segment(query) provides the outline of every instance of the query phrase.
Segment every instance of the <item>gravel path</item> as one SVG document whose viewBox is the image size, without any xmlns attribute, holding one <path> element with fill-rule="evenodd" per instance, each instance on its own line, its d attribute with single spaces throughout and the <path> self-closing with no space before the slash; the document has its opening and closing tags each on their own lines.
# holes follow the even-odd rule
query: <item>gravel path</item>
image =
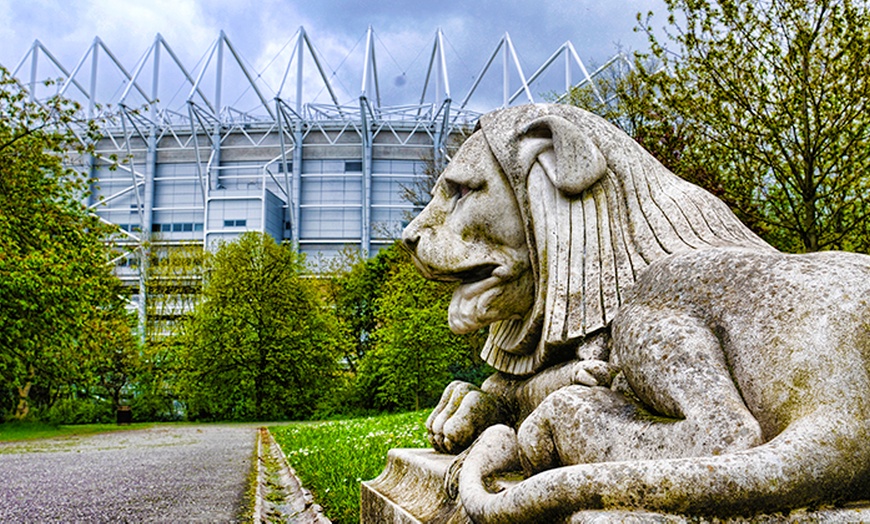
<svg viewBox="0 0 870 524">
<path fill-rule="evenodd" d="M 246 509 L 245 494 L 257 437 L 256 427 L 250 426 L 186 425 L 127 431 L 86 437 L 55 439 L 23 443 L 0 444 L 0 522 L 237 522 Z"/>
</svg>

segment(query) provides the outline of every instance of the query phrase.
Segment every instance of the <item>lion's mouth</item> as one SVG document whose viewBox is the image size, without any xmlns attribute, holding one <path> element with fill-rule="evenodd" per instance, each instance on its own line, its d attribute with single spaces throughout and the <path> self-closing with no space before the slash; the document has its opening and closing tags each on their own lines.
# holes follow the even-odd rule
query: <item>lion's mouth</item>
<svg viewBox="0 0 870 524">
<path fill-rule="evenodd" d="M 485 280 L 492 276 L 498 266 L 497 264 L 484 264 L 482 265 L 473 267 L 462 271 L 458 271 L 448 275 L 444 275 L 446 281 L 457 282 L 463 284 L 471 284 Z"/>
<path fill-rule="evenodd" d="M 470 284 L 482 281 L 492 277 L 494 272 L 499 266 L 496 264 L 483 264 L 474 267 L 459 271 L 448 273 L 433 273 L 432 278 L 438 280 L 450 282 L 458 282 L 463 285 Z"/>
</svg>

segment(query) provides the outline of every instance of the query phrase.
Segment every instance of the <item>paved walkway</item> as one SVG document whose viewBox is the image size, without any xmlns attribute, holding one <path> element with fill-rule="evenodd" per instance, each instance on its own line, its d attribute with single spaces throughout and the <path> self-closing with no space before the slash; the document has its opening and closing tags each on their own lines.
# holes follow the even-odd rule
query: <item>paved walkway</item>
<svg viewBox="0 0 870 524">
<path fill-rule="evenodd" d="M 258 430 L 252 426 L 230 425 L 184 425 L 169 426 L 76 438 L 54 439 L 23 443 L 0 444 L 0 522 L 231 522 L 241 520 L 249 502 L 245 499 Z"/>
</svg>

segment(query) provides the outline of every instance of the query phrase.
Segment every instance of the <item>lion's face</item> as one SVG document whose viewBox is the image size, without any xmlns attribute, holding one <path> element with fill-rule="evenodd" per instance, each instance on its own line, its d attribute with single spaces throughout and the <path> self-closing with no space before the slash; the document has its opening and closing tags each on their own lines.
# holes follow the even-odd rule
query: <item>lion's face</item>
<svg viewBox="0 0 870 524">
<path fill-rule="evenodd" d="M 570 356 L 573 347 L 586 337 L 607 328 L 618 311 L 622 299 L 650 263 L 677 252 L 714 246 L 770 248 L 740 223 L 720 200 L 675 176 L 625 134 L 601 118 L 577 108 L 561 105 L 530 105 L 503 109 L 480 117 L 480 129 L 468 139 L 436 184 L 431 202 L 405 230 L 403 238 L 421 272 L 428 278 L 460 282 L 449 309 L 449 325 L 455 333 L 465 333 L 489 325 L 489 335 L 480 355 L 497 370 L 514 375 L 529 375 Z"/>
<path fill-rule="evenodd" d="M 469 138 L 437 181 L 429 204 L 403 231 L 403 241 L 412 253 L 416 265 L 426 278 L 459 282 L 449 308 L 449 326 L 456 333 L 468 333 L 497 321 L 523 318 L 532 307 L 534 300 L 534 283 L 525 231 L 515 196 L 482 133 L 478 131 Z"/>
</svg>

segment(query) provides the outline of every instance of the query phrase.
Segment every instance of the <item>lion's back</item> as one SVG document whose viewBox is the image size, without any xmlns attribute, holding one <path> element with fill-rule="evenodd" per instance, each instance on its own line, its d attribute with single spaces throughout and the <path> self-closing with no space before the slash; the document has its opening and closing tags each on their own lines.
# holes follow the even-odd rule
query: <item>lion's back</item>
<svg viewBox="0 0 870 524">
<path fill-rule="evenodd" d="M 870 255 L 842 252 L 822 252 L 798 255 L 738 248 L 716 248 L 682 252 L 655 262 L 640 276 L 627 301 L 639 300 L 651 305 L 681 309 L 692 309 L 709 317 L 711 321 L 740 322 L 762 328 L 771 322 L 778 326 L 783 322 L 796 322 L 841 314 L 866 314 L 870 305 Z"/>
</svg>

